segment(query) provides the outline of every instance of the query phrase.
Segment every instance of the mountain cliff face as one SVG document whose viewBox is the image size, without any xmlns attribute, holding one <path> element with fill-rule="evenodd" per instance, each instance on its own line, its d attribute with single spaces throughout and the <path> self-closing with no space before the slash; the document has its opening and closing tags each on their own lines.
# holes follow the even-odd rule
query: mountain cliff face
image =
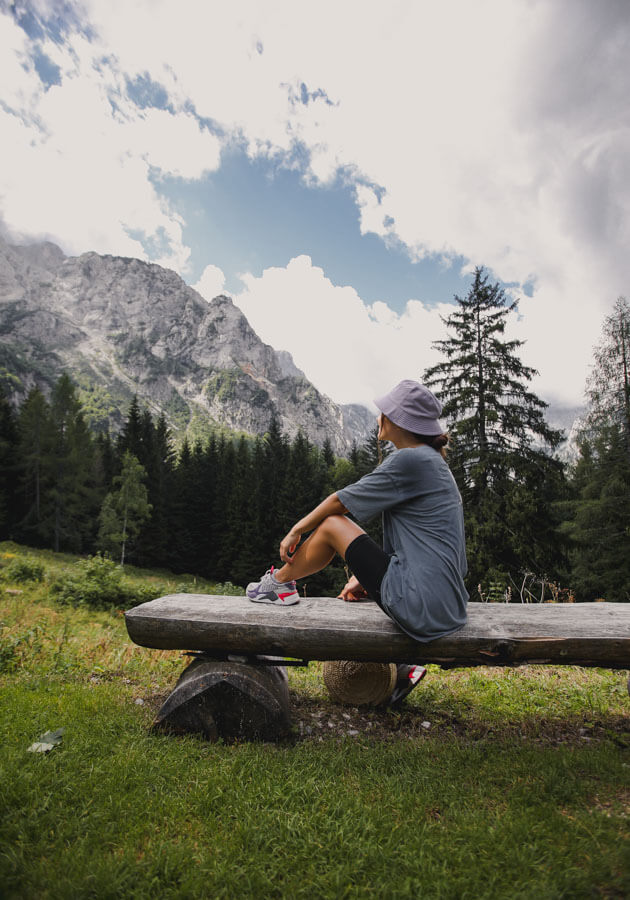
<svg viewBox="0 0 630 900">
<path fill-rule="evenodd" d="M 317 390 L 296 367 L 289 353 L 276 351 L 259 339 L 245 318 L 226 295 L 217 296 L 209 304 L 172 271 L 134 259 L 87 253 L 77 258 L 67 257 L 52 243 L 13 247 L 0 240 L 0 366 L 21 379 L 13 391 L 19 399 L 36 383 L 46 390 L 64 370 L 77 382 L 93 416 L 114 427 L 119 424 L 134 393 L 155 413 L 164 412 L 174 430 L 198 436 L 219 424 L 258 435 L 265 432 L 273 415 L 290 436 L 300 429 L 320 446 L 327 436 L 338 455 L 347 452 L 354 438 L 361 443 L 374 425 L 374 417 L 362 406 L 340 407 Z"/>
</svg>

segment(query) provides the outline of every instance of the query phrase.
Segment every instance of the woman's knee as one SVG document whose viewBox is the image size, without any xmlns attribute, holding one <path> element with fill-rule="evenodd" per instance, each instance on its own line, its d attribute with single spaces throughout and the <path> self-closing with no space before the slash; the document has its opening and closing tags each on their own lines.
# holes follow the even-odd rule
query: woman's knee
<svg viewBox="0 0 630 900">
<path fill-rule="evenodd" d="M 319 525 L 317 530 L 320 530 L 324 533 L 337 533 L 342 530 L 345 530 L 348 524 L 355 524 L 347 516 L 340 514 L 334 514 L 325 518 Z"/>
<path fill-rule="evenodd" d="M 357 537 L 365 531 L 355 522 L 344 515 L 336 514 L 327 517 L 318 527 L 322 534 L 335 549 L 343 555 L 345 555 L 345 550 L 350 543 Z"/>
</svg>

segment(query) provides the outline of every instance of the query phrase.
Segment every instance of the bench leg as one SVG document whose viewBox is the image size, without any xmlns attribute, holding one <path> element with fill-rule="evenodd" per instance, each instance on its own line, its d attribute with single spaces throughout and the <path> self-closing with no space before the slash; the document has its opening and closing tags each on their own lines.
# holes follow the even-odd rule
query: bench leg
<svg viewBox="0 0 630 900">
<path fill-rule="evenodd" d="M 261 740 L 272 741 L 286 736 L 291 726 L 287 672 L 283 665 L 256 665 L 255 660 L 248 662 L 221 661 L 200 655 L 183 672 L 174 689 L 158 712 L 154 728 L 176 733 L 200 733 L 209 740 Z"/>
</svg>

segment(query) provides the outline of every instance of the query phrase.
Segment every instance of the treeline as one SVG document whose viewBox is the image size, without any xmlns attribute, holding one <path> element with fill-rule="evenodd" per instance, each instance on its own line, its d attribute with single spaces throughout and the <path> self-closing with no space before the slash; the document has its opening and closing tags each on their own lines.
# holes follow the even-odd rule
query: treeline
<svg viewBox="0 0 630 900">
<path fill-rule="evenodd" d="M 332 492 L 356 480 L 377 464 L 377 443 L 374 436 L 364 447 L 354 446 L 349 459 L 336 458 L 328 441 L 320 450 L 300 433 L 291 441 L 273 420 L 263 438 L 214 436 L 190 446 L 186 440 L 176 454 L 164 416 L 156 420 L 133 399 L 120 435 L 91 434 L 85 423 L 75 386 L 67 375 L 61 375 L 48 400 L 35 388 L 15 412 L 0 389 L 0 537 L 38 546 L 84 554 L 103 550 L 141 566 L 159 567 L 243 586 L 276 562 L 279 542 L 297 518 Z M 329 571 L 307 581 L 307 593 L 339 590 L 345 574 L 340 562 Z"/>
<path fill-rule="evenodd" d="M 354 446 L 348 459 L 335 458 L 329 443 L 318 449 L 301 433 L 290 441 L 273 420 L 264 436 L 256 438 L 213 436 L 204 443 L 184 443 L 176 453 L 164 416 L 156 420 L 134 400 L 120 435 L 92 434 L 86 425 L 73 383 L 63 374 L 48 400 L 35 388 L 16 411 L 0 391 L 0 538 L 81 553 L 108 550 L 114 558 L 244 586 L 277 560 L 278 543 L 293 523 L 330 493 L 354 481 L 378 465 L 378 444 L 375 433 L 363 447 Z M 457 297 L 454 312 L 444 320 L 448 337 L 435 343 L 443 361 L 418 375 L 441 397 L 451 438 L 448 460 L 463 497 L 469 566 L 467 584 L 472 598 L 497 601 L 566 600 L 630 601 L 630 306 L 622 297 L 604 324 L 586 389 L 588 408 L 579 433 L 577 462 L 566 466 L 555 453 L 565 436 L 548 427 L 544 404 L 528 386 L 536 373 L 519 360 L 520 342 L 505 339 L 506 323 L 517 306 L 478 268 L 466 298 Z M 341 560 L 300 588 L 312 594 L 336 592 L 345 578 Z M 373 522 L 370 534 L 380 540 L 380 522 Z"/>
</svg>

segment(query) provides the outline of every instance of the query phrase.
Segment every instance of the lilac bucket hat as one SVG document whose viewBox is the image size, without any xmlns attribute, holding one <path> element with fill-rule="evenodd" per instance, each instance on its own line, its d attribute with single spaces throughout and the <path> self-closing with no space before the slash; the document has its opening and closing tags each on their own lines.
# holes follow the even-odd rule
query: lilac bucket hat
<svg viewBox="0 0 630 900">
<path fill-rule="evenodd" d="M 376 406 L 383 413 L 395 424 L 413 433 L 430 436 L 444 434 L 444 429 L 438 419 L 442 412 L 442 405 L 431 391 L 423 385 L 413 380 L 403 380 L 385 395 L 374 400 Z"/>
</svg>

